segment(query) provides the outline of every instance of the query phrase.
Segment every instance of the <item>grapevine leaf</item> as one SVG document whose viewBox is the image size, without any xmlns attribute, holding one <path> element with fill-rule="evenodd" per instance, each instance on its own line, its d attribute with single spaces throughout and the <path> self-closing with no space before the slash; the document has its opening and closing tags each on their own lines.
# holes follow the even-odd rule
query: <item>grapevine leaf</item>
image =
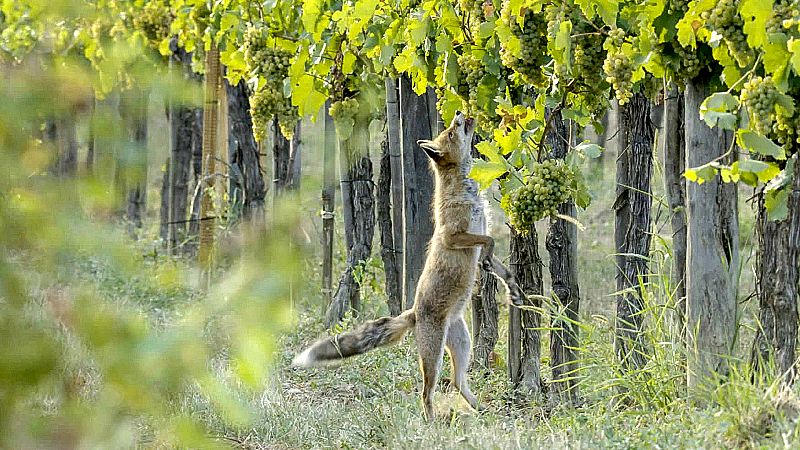
<svg viewBox="0 0 800 450">
<path fill-rule="evenodd" d="M 781 93 L 780 92 L 777 96 L 776 108 L 780 114 L 786 117 L 790 117 L 794 115 L 795 108 L 793 99 L 788 95 Z"/>
<path fill-rule="evenodd" d="M 576 0 L 575 4 L 579 5 L 587 19 L 591 20 L 595 15 L 599 15 L 608 26 L 616 26 L 616 19 L 619 8 L 619 4 L 617 0 Z"/>
<path fill-rule="evenodd" d="M 321 38 L 322 30 L 318 29 L 317 25 L 319 18 L 322 14 L 324 0 L 303 0 L 301 19 L 303 23 L 304 29 L 312 34 L 314 40 L 319 41 Z"/>
<path fill-rule="evenodd" d="M 790 39 L 787 44 L 789 51 L 791 54 L 791 60 L 790 58 L 791 63 L 794 68 L 795 72 L 800 73 L 800 39 Z"/>
<path fill-rule="evenodd" d="M 493 162 L 480 160 L 476 160 L 470 172 L 469 176 L 478 182 L 481 190 L 483 190 L 491 186 L 493 181 L 506 173 L 507 169 L 505 164 L 500 162 Z"/>
<path fill-rule="evenodd" d="M 310 75 L 304 74 L 294 83 L 292 91 L 292 101 L 293 105 L 298 107 L 298 111 L 301 116 L 305 116 L 317 113 L 324 104 L 327 99 L 327 95 L 317 90 L 314 77 Z"/>
<path fill-rule="evenodd" d="M 353 73 L 354 67 L 357 59 L 356 55 L 350 52 L 346 52 L 343 56 L 342 67 L 342 73 L 345 75 L 349 75 Z"/>
<path fill-rule="evenodd" d="M 732 166 L 733 168 L 742 174 L 743 178 L 745 173 L 754 174 L 759 182 L 766 183 L 773 179 L 780 173 L 780 169 L 774 164 L 762 161 L 750 159 L 736 161 Z"/>
<path fill-rule="evenodd" d="M 747 36 L 747 42 L 752 48 L 756 49 L 762 47 L 767 41 L 766 24 L 772 12 L 773 0 L 742 0 L 740 4 L 740 14 L 744 21 L 743 31 Z"/>
<path fill-rule="evenodd" d="M 574 150 L 584 155 L 589 158 L 597 158 L 601 155 L 603 151 L 602 147 L 596 144 L 592 143 L 588 141 L 585 141 L 580 144 L 576 146 Z"/>
<path fill-rule="evenodd" d="M 737 133 L 737 142 L 739 146 L 750 151 L 751 152 L 766 156 L 769 156 L 778 160 L 785 160 L 786 156 L 783 147 L 779 146 L 767 138 L 750 130 L 740 129 Z"/>
<path fill-rule="evenodd" d="M 240 24 L 240 20 L 239 16 L 231 12 L 225 12 L 221 19 L 220 24 L 220 28 L 219 33 L 222 34 L 235 27 Z"/>
<path fill-rule="evenodd" d="M 768 220 L 774 221 L 785 220 L 788 216 L 788 203 L 789 189 L 781 189 L 772 191 L 766 193 L 765 198 L 765 206 L 767 213 Z"/>
<path fill-rule="evenodd" d="M 789 50 L 787 50 L 787 42 L 768 42 L 763 45 L 763 58 L 764 68 L 767 74 L 772 74 L 777 84 L 787 83 L 784 79 L 788 76 L 786 69 L 789 63 L 793 58 Z M 785 90 L 785 87 L 781 89 Z"/>
<path fill-rule="evenodd" d="M 521 140 L 522 128 L 518 126 L 511 129 L 508 133 L 505 133 L 499 129 L 495 130 L 494 135 L 495 140 L 499 146 L 503 154 L 506 155 L 512 152 L 516 149 L 520 147 Z"/>
<path fill-rule="evenodd" d="M 503 164 L 505 160 L 500 154 L 500 150 L 494 142 L 490 141 L 483 141 L 477 144 L 476 143 L 476 148 L 480 154 L 486 156 L 489 162 L 499 163 Z"/>
<path fill-rule="evenodd" d="M 737 118 L 736 114 L 730 112 L 738 106 L 738 100 L 732 94 L 725 92 L 719 92 L 713 94 L 704 100 L 700 108 L 700 117 L 712 128 L 718 125 L 723 129 L 734 130 L 736 125 Z"/>
</svg>

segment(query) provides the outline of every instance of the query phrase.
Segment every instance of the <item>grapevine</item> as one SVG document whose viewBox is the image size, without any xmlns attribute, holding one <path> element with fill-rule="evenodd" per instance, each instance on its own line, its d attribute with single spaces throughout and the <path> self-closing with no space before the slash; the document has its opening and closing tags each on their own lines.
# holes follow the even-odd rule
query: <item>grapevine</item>
<svg viewBox="0 0 800 450">
<path fill-rule="evenodd" d="M 526 184 L 503 196 L 501 200 L 501 206 L 508 215 L 511 226 L 520 233 L 526 233 L 535 222 L 549 216 L 554 216 L 558 213 L 557 209 L 560 205 L 573 197 L 575 193 L 573 186 L 575 178 L 571 168 L 562 160 L 547 160 L 541 163 L 535 163 L 532 168 L 530 176 L 526 179 Z"/>
</svg>

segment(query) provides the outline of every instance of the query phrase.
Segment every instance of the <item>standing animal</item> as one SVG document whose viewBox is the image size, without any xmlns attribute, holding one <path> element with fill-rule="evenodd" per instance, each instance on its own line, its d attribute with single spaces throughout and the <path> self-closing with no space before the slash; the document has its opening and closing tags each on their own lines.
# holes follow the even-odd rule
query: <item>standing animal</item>
<svg viewBox="0 0 800 450">
<path fill-rule="evenodd" d="M 486 234 L 486 225 L 475 182 L 467 177 L 472 164 L 471 149 L 475 122 L 458 112 L 449 127 L 433 140 L 424 140 L 417 142 L 430 158 L 435 178 L 435 192 L 433 206 L 435 223 L 423 271 L 419 279 L 413 307 L 397 316 L 380 318 L 363 324 L 352 331 L 319 340 L 297 356 L 292 363 L 297 366 L 314 366 L 360 354 L 399 341 L 409 329 L 414 328 L 423 380 L 422 399 L 426 418 L 430 421 L 434 418 L 432 401 L 440 373 L 445 347 L 449 352 L 453 367 L 453 381 L 463 398 L 475 409 L 480 409 L 478 400 L 468 386 L 467 375 L 471 354 L 471 340 L 463 312 L 474 287 L 479 259 L 485 269 L 493 272 L 504 281 L 513 304 L 521 304 L 523 294 L 510 272 L 493 254 L 494 240 Z"/>
</svg>

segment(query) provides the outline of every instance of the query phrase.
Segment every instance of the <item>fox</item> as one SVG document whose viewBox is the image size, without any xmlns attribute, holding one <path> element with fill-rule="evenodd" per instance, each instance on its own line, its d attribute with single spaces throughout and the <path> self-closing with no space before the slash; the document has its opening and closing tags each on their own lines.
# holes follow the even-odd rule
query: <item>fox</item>
<svg viewBox="0 0 800 450">
<path fill-rule="evenodd" d="M 425 419 L 430 422 L 434 420 L 433 398 L 439 378 L 445 349 L 449 353 L 452 366 L 453 384 L 472 409 L 478 411 L 484 410 L 468 384 L 467 373 L 471 358 L 471 339 L 463 313 L 474 288 L 479 264 L 506 284 L 509 302 L 519 306 L 522 302 L 523 294 L 512 274 L 494 254 L 494 239 L 487 234 L 487 226 L 476 182 L 468 177 L 472 164 L 471 150 L 475 125 L 474 120 L 457 111 L 448 128 L 432 140 L 421 140 L 416 142 L 429 158 L 435 181 L 433 201 L 434 231 L 429 243 L 424 267 L 418 282 L 413 307 L 395 317 L 384 317 L 364 323 L 351 331 L 321 339 L 304 350 L 294 358 L 293 365 L 300 367 L 320 366 L 396 343 L 413 327 L 415 335 L 423 384 L 421 395 Z"/>
</svg>

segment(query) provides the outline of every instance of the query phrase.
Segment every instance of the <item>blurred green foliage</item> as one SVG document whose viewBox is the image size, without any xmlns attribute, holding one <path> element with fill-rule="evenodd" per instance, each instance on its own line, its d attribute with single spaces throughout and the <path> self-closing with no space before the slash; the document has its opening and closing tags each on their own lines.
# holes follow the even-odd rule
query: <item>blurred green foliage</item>
<svg viewBox="0 0 800 450">
<path fill-rule="evenodd" d="M 125 171 L 126 152 L 134 152 L 120 116 L 100 102 L 93 117 L 98 159 L 92 174 L 79 172 L 75 177 L 57 177 L 52 170 L 58 149 L 41 136 L 44 121 L 67 117 L 88 125 L 94 99 L 135 85 L 169 101 L 198 104 L 196 88 L 170 76 L 162 60 L 137 38 L 123 35 L 109 42 L 92 42 L 91 26 L 104 26 L 100 19 L 129 2 L 58 0 L 3 0 L 0 4 L 0 158 L 0 322 L 0 448 L 115 448 L 136 446 L 216 447 L 222 443 L 207 432 L 199 418 L 179 413 L 178 400 L 190 390 L 209 399 L 229 426 L 245 426 L 253 415 L 250 407 L 235 399 L 222 384 L 214 365 L 227 365 L 245 389 L 259 389 L 267 379 L 276 334 L 291 323 L 290 287 L 298 275 L 306 244 L 297 235 L 299 216 L 290 208 L 266 226 L 241 229 L 241 257 L 206 290 L 200 292 L 192 281 L 198 278 L 192 270 L 175 261 L 148 267 L 137 247 L 125 239 L 118 224 L 119 198 L 113 187 L 114 170 Z M 136 280 L 155 292 L 166 290 L 188 299 L 174 307 L 174 320 L 158 324 L 138 305 L 118 301 L 114 292 L 99 289 L 95 280 L 77 279 L 68 267 L 87 259 L 126 280 Z"/>
</svg>

